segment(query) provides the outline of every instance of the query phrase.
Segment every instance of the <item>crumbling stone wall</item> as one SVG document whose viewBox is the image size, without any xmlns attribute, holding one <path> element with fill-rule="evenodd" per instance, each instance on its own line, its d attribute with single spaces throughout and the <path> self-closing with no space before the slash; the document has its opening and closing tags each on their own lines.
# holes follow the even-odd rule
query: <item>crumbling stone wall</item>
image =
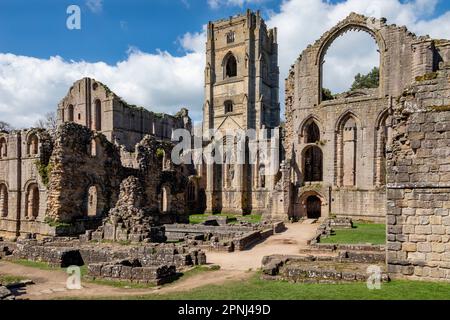
<svg viewBox="0 0 450 320">
<path fill-rule="evenodd" d="M 102 227 L 96 232 L 101 234 L 101 238 L 105 240 L 116 241 L 126 241 L 139 242 L 143 241 L 156 242 L 165 242 L 164 228 L 158 227 L 159 221 L 158 216 L 148 208 L 145 193 L 142 184 L 138 178 L 130 176 L 121 183 L 119 199 L 114 207 L 105 218 Z"/>
<path fill-rule="evenodd" d="M 447 67 L 434 74 L 419 77 L 414 85 L 406 89 L 402 96 L 395 105 L 394 122 L 394 137 L 392 149 L 388 155 L 388 217 L 387 215 L 388 231 L 387 255 L 389 272 L 397 276 L 426 279 L 443 279 L 450 280 L 450 141 L 450 96 L 449 73 L 450 69 Z"/>
<path fill-rule="evenodd" d="M 49 181 L 47 218 L 53 221 L 70 223 L 76 219 L 87 217 L 90 198 L 89 189 L 93 186 L 96 190 L 96 201 L 97 209 L 94 217 L 102 217 L 112 208 L 117 200 L 119 187 L 123 173 L 118 148 L 112 144 L 102 134 L 96 134 L 86 127 L 73 123 L 66 123 L 58 128 L 55 137 L 54 151 L 51 157 L 50 162 L 52 168 Z"/>
<path fill-rule="evenodd" d="M 90 78 L 84 78 L 74 83 L 65 97 L 60 103 L 57 110 L 58 122 L 59 125 L 67 122 L 74 122 L 96 131 L 104 134 L 111 143 L 121 145 L 130 150 L 146 135 L 150 134 L 162 140 L 171 140 L 172 130 L 179 129 L 186 129 L 190 131 L 193 127 L 187 110 L 183 109 L 174 116 L 165 114 L 152 112 L 142 107 L 129 104 L 122 99 L 108 88 L 105 84 Z"/>
</svg>

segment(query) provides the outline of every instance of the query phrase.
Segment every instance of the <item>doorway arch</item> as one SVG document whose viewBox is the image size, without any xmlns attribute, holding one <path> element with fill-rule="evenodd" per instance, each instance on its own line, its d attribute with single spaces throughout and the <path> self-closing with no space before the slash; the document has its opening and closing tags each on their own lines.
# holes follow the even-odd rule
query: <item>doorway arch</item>
<svg viewBox="0 0 450 320">
<path fill-rule="evenodd" d="M 310 219 L 317 219 L 321 218 L 322 214 L 322 202 L 321 200 L 318 196 L 312 195 L 306 199 L 306 208 L 307 218 Z"/>
</svg>

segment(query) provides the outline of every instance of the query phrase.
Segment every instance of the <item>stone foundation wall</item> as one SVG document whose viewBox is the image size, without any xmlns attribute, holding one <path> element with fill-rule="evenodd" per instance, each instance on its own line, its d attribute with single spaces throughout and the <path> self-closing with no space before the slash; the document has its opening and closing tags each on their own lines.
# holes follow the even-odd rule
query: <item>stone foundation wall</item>
<svg viewBox="0 0 450 320">
<path fill-rule="evenodd" d="M 206 264 L 206 254 L 198 248 L 186 246 L 169 244 L 157 244 L 138 246 L 109 246 L 104 244 L 92 245 L 77 241 L 57 242 L 27 241 L 23 241 L 16 246 L 13 251 L 13 258 L 44 262 L 59 267 L 66 267 L 72 265 L 88 265 L 94 263 L 100 263 L 113 262 L 118 260 L 137 259 L 144 265 L 148 266 L 161 265 L 173 265 L 179 268 L 190 266 Z"/>
<path fill-rule="evenodd" d="M 127 281 L 136 283 L 156 285 L 161 285 L 172 281 L 176 279 L 176 267 L 172 265 L 170 266 L 166 265 L 143 267 L 135 261 L 131 262 L 126 260 L 114 263 L 94 264 L 90 264 L 88 268 L 88 276 L 94 279 L 100 278 L 101 279 L 117 281 Z"/>
</svg>

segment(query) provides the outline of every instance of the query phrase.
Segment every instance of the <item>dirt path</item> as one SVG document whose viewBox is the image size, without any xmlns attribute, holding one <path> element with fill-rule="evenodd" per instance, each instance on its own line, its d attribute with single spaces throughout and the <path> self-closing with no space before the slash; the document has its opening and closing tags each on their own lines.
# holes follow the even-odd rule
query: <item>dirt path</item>
<svg viewBox="0 0 450 320">
<path fill-rule="evenodd" d="M 267 240 L 257 245 L 250 250 L 232 253 L 212 252 L 207 252 L 207 259 L 209 263 L 217 264 L 221 266 L 222 269 L 229 270 L 235 270 L 248 271 L 249 269 L 256 270 L 260 268 L 263 257 L 272 254 L 279 254 L 292 255 L 299 254 L 301 249 L 307 247 L 307 241 L 315 236 L 319 224 L 289 224 L 286 231 L 280 234 L 274 235 Z"/>
<path fill-rule="evenodd" d="M 209 264 L 217 264 L 221 266 L 221 270 L 202 273 L 185 278 L 165 286 L 148 289 L 134 289 L 118 288 L 90 283 L 82 283 L 83 290 L 66 290 L 66 281 L 68 276 L 64 271 L 54 270 L 43 270 L 19 265 L 0 260 L 0 273 L 9 275 L 25 277 L 34 281 L 34 285 L 27 286 L 23 291 L 19 291 L 18 299 L 40 300 L 62 298 L 79 298 L 120 297 L 169 293 L 187 291 L 200 287 L 213 284 L 219 285 L 229 281 L 236 281 L 248 279 L 254 273 L 247 271 L 260 269 L 263 256 L 274 254 L 298 254 L 300 250 L 307 246 L 306 242 L 313 237 L 319 225 L 297 224 L 287 225 L 288 228 L 286 232 L 273 236 L 249 250 L 233 253 L 225 253 L 207 252 L 207 259 Z"/>
</svg>

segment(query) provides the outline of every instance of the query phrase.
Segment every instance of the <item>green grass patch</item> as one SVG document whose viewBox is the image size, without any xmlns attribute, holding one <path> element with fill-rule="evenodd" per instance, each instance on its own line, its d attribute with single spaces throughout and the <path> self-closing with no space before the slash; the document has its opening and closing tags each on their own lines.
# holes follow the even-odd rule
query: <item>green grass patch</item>
<svg viewBox="0 0 450 320">
<path fill-rule="evenodd" d="M 129 281 L 115 280 L 98 279 L 92 280 L 93 279 L 84 278 L 83 281 L 84 282 L 98 285 L 114 287 L 114 288 L 129 289 L 150 289 L 156 287 L 155 285 L 149 284 L 134 283 Z"/>
<path fill-rule="evenodd" d="M 206 272 L 211 272 L 220 270 L 220 266 L 216 265 L 212 266 L 196 266 L 193 268 L 182 273 L 181 279 L 186 279 L 199 274 Z"/>
<path fill-rule="evenodd" d="M 34 261 L 21 259 L 17 259 L 15 260 L 8 260 L 8 262 L 9 262 L 27 267 L 35 268 L 37 269 L 51 271 L 62 270 L 61 268 L 55 267 L 48 264 L 49 263 Z"/>
<path fill-rule="evenodd" d="M 370 243 L 376 245 L 386 244 L 386 225 L 382 224 L 354 223 L 354 229 L 345 229 L 335 230 L 335 234 L 328 238 L 321 239 L 320 243 L 331 244 L 363 244 Z"/>
<path fill-rule="evenodd" d="M 200 224 L 204 222 L 210 217 L 214 216 L 215 217 L 228 217 L 228 219 L 233 220 L 229 223 L 232 224 L 237 224 L 238 222 L 237 218 L 238 218 L 242 221 L 252 223 L 260 223 L 262 219 L 262 215 L 247 215 L 245 216 L 233 214 L 218 214 L 212 215 L 202 214 L 200 215 L 190 215 L 189 220 L 190 224 Z"/>
<path fill-rule="evenodd" d="M 124 299 L 136 300 L 450 300 L 450 284 L 446 283 L 440 283 L 405 281 L 394 281 L 390 283 L 382 284 L 381 290 L 369 290 L 365 283 L 337 284 L 297 284 L 281 281 L 268 281 L 259 279 L 259 274 L 257 274 L 247 281 L 231 282 L 226 284 L 220 285 L 207 286 L 185 292 L 174 293 L 163 295 L 149 295 L 133 297 L 124 297 Z"/>
<path fill-rule="evenodd" d="M 0 274 L 0 284 L 4 286 L 7 286 L 12 284 L 17 283 L 24 280 L 28 280 L 25 277 L 15 276 L 6 275 Z"/>
</svg>

